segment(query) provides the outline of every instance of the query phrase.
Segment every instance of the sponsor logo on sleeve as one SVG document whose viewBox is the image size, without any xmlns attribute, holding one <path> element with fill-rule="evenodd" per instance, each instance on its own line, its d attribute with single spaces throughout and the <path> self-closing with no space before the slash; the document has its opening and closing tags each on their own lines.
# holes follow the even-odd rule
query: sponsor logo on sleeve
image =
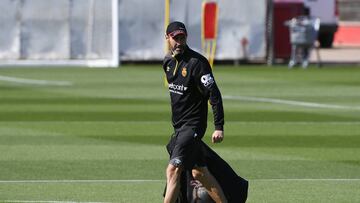
<svg viewBox="0 0 360 203">
<path fill-rule="evenodd" d="M 206 74 L 205 76 L 204 74 L 201 78 L 201 83 L 206 87 L 207 87 L 211 86 L 214 82 L 214 80 L 212 76 L 210 75 L 212 74 Z"/>
</svg>

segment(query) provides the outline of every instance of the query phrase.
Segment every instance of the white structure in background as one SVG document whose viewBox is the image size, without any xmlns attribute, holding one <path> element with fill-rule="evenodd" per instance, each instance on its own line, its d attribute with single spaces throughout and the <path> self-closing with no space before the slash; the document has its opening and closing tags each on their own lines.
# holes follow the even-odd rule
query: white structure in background
<svg viewBox="0 0 360 203">
<path fill-rule="evenodd" d="M 218 0 L 219 9 L 218 24 L 218 34 L 217 47 L 215 59 L 220 60 L 234 60 L 243 59 L 245 55 L 249 60 L 259 58 L 264 59 L 266 56 L 266 14 L 267 0 L 258 0 L 254 1 L 244 0 Z M 165 5 L 164 0 L 119 0 L 119 37 L 120 60 L 161 60 L 164 55 L 164 15 Z M 181 21 L 186 24 L 189 35 L 188 40 L 188 44 L 197 51 L 201 51 L 201 20 L 202 0 L 170 0 L 170 21 Z M 247 42 L 247 47 L 243 47 L 242 42 L 245 38 Z"/>
<path fill-rule="evenodd" d="M 117 67 L 119 62 L 118 41 L 118 0 L 0 0 L 0 65 L 4 66 L 39 65 L 71 66 L 110 67 Z"/>
<path fill-rule="evenodd" d="M 155 60 L 162 60 L 164 56 L 164 15 L 165 5 L 164 0 L 0 0 L 0 65 L 4 66 L 15 65 L 78 65 L 106 67 L 110 66 L 117 67 L 119 61 L 124 60 L 138 61 Z M 267 0 L 250 1 L 246 0 L 219 0 L 218 34 L 217 47 L 215 59 L 220 60 L 259 59 L 266 59 L 266 14 Z M 188 43 L 194 49 L 201 51 L 201 19 L 202 1 L 184 0 L 175 1 L 170 0 L 170 20 L 183 21 L 187 26 L 189 34 Z"/>
</svg>

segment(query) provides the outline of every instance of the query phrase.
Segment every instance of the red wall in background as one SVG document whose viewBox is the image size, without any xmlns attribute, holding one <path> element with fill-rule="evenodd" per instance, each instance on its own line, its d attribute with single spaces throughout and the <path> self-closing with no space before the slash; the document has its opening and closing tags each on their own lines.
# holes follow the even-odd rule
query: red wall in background
<svg viewBox="0 0 360 203">
<path fill-rule="evenodd" d="M 336 46 L 360 46 L 360 23 L 340 23 L 337 32 L 335 33 L 334 44 Z"/>
<path fill-rule="evenodd" d="M 296 1 L 275 1 L 274 4 L 274 15 L 273 19 L 274 25 L 273 23 L 274 33 L 274 58 L 282 58 L 286 59 L 290 58 L 291 53 L 291 49 L 289 32 L 289 28 L 284 25 L 285 21 L 298 16 L 302 15 L 304 6 L 302 2 Z"/>
</svg>

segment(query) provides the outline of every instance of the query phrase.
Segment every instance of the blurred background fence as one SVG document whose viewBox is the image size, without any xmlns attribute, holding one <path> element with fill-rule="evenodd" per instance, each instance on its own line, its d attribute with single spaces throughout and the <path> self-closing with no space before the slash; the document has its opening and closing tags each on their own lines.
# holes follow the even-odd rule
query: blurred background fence
<svg viewBox="0 0 360 203">
<path fill-rule="evenodd" d="M 4 0 L 0 2 L 0 63 L 7 65 L 33 65 L 44 64 L 95 65 L 97 64 L 103 66 L 111 65 L 114 50 L 112 46 L 117 37 L 113 39 L 112 11 L 118 9 L 113 9 L 112 0 Z"/>
<path fill-rule="evenodd" d="M 164 37 L 164 22 L 177 20 L 182 21 L 187 25 L 189 34 L 188 41 L 189 45 L 196 50 L 201 51 L 201 41 L 202 5 L 204 1 L 183 0 L 179 1 L 170 0 L 26 0 L 0 0 L 0 66 L 23 65 L 62 65 L 109 66 L 117 67 L 120 61 L 158 61 L 163 58 L 165 42 Z M 254 1 L 240 0 L 213 0 L 219 6 L 217 45 L 215 56 L 216 61 L 232 61 L 237 62 L 241 60 L 266 62 L 276 59 L 290 59 L 290 46 L 288 29 L 284 25 L 284 21 L 303 13 L 304 0 L 258 0 Z M 336 15 L 335 18 L 342 21 L 351 22 L 351 28 L 360 28 L 357 23 L 360 19 L 360 15 L 358 11 L 360 7 L 360 0 L 335 0 L 335 11 L 325 10 Z M 346 41 L 349 37 L 339 37 L 332 35 L 331 42 L 327 45 L 331 48 L 333 37 L 336 44 L 350 44 Z M 167 1 L 169 5 L 169 19 L 165 19 L 165 7 Z M 348 23 L 339 22 L 340 28 L 344 28 Z M 355 36 L 355 41 L 359 38 Z"/>
</svg>

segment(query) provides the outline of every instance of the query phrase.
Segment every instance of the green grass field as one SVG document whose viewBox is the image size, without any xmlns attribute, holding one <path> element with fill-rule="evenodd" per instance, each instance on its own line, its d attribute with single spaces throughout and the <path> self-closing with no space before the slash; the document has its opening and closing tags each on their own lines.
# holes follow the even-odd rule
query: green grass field
<svg viewBox="0 0 360 203">
<path fill-rule="evenodd" d="M 160 66 L 126 66 L 116 69 L 58 68 L 0 68 L 0 202 L 94 202 L 153 203 L 161 202 L 165 179 L 164 171 L 168 158 L 165 146 L 171 133 L 169 94 L 163 83 L 163 73 Z M 213 129 L 211 112 L 209 118 L 209 127 L 204 140 L 217 152 L 243 177 L 250 181 L 248 202 L 360 202 L 360 68 L 335 66 L 319 69 L 312 67 L 306 70 L 300 69 L 289 70 L 285 67 L 263 67 L 252 66 L 234 67 L 217 66 L 214 73 L 224 98 L 225 118 L 225 141 L 216 145 L 209 143 Z"/>
</svg>

